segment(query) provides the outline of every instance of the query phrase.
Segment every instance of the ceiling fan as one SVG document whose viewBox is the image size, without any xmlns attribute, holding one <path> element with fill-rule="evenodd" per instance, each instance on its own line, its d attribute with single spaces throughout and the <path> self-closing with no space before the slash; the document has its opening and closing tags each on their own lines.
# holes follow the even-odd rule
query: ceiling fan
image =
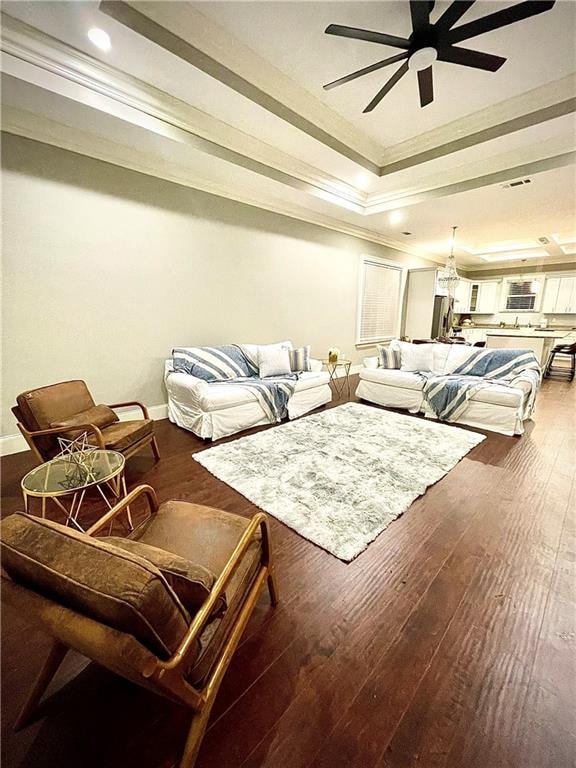
<svg viewBox="0 0 576 768">
<path fill-rule="evenodd" d="M 454 0 L 434 24 L 430 24 L 430 14 L 435 4 L 433 0 L 409 0 L 413 32 L 407 39 L 379 32 L 332 24 L 326 28 L 325 33 L 400 48 L 402 52 L 356 71 L 323 86 L 325 90 L 329 90 L 397 62 L 404 60 L 402 64 L 382 87 L 362 112 L 371 112 L 400 79 L 411 69 L 417 72 L 421 108 L 429 104 L 434 100 L 432 63 L 437 60 L 493 72 L 497 71 L 505 62 L 506 58 L 456 46 L 455 44 L 547 11 L 555 5 L 554 0 L 543 2 L 529 0 L 490 14 L 479 19 L 453 27 L 473 4 L 475 0 Z"/>
</svg>

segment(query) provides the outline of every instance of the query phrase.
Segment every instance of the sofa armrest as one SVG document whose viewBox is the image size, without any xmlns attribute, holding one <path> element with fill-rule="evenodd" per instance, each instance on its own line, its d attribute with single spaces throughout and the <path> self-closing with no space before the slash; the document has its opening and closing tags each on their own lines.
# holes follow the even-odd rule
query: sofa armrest
<svg viewBox="0 0 576 768">
<path fill-rule="evenodd" d="M 310 370 L 312 372 L 321 372 L 322 368 L 322 361 L 317 359 L 310 358 L 309 360 Z"/>
<path fill-rule="evenodd" d="M 363 363 L 364 367 L 372 369 L 375 369 L 379 367 L 379 358 L 376 356 L 372 357 L 370 357 L 364 358 Z"/>
</svg>

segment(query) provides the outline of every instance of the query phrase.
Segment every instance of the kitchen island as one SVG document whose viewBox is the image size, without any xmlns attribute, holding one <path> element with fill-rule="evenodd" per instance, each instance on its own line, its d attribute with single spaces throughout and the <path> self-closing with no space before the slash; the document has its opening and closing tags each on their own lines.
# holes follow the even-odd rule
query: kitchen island
<svg viewBox="0 0 576 768">
<path fill-rule="evenodd" d="M 552 349 L 558 341 L 568 335 L 569 331 L 562 331 L 554 329 L 548 330 L 536 328 L 532 329 L 526 328 L 495 328 L 486 330 L 486 347 L 491 348 L 526 349 L 534 351 L 542 367 L 544 367 Z"/>
</svg>

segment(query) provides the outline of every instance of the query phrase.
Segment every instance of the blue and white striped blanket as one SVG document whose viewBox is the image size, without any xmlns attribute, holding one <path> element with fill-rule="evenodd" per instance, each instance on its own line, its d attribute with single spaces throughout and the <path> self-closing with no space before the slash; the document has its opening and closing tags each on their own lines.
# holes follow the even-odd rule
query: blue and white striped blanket
<svg viewBox="0 0 576 768">
<path fill-rule="evenodd" d="M 175 372 L 183 372 L 203 380 L 210 385 L 231 385 L 247 388 L 251 391 L 271 422 L 282 420 L 287 414 L 288 402 L 294 391 L 298 378 L 297 374 L 259 379 L 257 362 L 250 357 L 237 345 L 223 345 L 211 347 L 174 348 L 173 353 L 173 368 Z"/>
<path fill-rule="evenodd" d="M 442 420 L 451 421 L 458 419 L 466 409 L 470 398 L 481 389 L 496 384 L 513 387 L 523 381 L 530 383 L 530 392 L 523 405 L 522 418 L 528 418 L 532 413 L 541 378 L 541 369 L 534 352 L 523 349 L 479 349 L 473 351 L 467 359 L 457 364 L 452 371 L 447 371 L 444 375 L 424 374 L 427 379 L 423 391 L 426 402 L 437 418 Z"/>
</svg>

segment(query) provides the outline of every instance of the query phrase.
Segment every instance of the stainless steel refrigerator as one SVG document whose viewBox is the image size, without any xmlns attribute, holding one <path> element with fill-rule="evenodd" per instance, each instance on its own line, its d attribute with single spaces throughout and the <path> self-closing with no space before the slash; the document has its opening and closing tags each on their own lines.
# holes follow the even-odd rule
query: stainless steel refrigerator
<svg viewBox="0 0 576 768">
<path fill-rule="evenodd" d="M 447 296 L 436 295 L 434 298 L 434 303 L 430 338 L 435 339 L 442 336 L 449 336 L 451 332 L 453 316 L 453 299 Z"/>
</svg>

